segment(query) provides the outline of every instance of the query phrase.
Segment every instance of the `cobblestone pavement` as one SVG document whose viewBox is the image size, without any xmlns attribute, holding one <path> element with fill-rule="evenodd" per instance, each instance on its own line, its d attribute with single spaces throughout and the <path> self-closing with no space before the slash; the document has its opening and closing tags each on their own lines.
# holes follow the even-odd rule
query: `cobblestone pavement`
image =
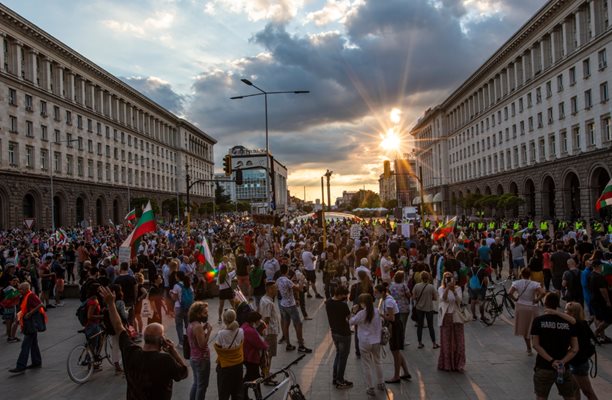
<svg viewBox="0 0 612 400">
<path fill-rule="evenodd" d="M 535 359 L 526 355 L 522 338 L 513 336 L 511 321 L 498 319 L 493 326 L 487 327 L 479 322 L 472 322 L 465 325 L 467 356 L 466 370 L 464 374 L 441 372 L 437 370 L 437 350 L 432 350 L 426 330 L 424 334 L 425 349 L 417 349 L 416 329 L 410 320 L 405 339 L 410 343 L 404 352 L 413 376 L 413 381 L 388 386 L 386 392 L 377 391 L 377 399 L 402 399 L 533 399 L 532 371 Z M 24 375 L 12 376 L 7 369 L 14 368 L 20 345 L 7 343 L 4 334 L 0 337 L 0 385 L 3 399 L 49 399 L 53 400 L 72 399 L 125 399 L 125 378 L 115 375 L 113 369 L 105 362 L 102 371 L 94 373 L 87 383 L 78 386 L 70 380 L 66 371 L 66 361 L 69 350 L 83 341 L 83 335 L 76 333 L 80 327 L 74 313 L 79 303 L 75 300 L 66 300 L 66 307 L 49 310 L 48 330 L 38 336 L 43 358 L 43 369 L 29 370 Z M 297 379 L 308 399 L 367 399 L 361 363 L 351 350 L 345 378 L 356 383 L 352 389 L 340 391 L 334 388 L 331 382 L 331 371 L 335 353 L 322 300 L 307 299 L 308 310 L 313 320 L 304 322 L 306 345 L 313 348 L 313 353 L 305 357 L 294 369 Z M 607 398 L 612 391 L 612 345 L 597 347 L 599 372 L 592 385 L 601 400 Z M 284 346 L 279 346 L 279 356 L 273 360 L 273 368 L 280 368 L 298 357 L 298 352 L 284 352 Z M 188 399 L 192 376 L 174 385 L 174 399 Z M 207 399 L 217 399 L 217 393 L 213 351 L 213 365 Z M 391 356 L 388 351 L 384 363 L 385 378 L 390 378 L 393 369 Z M 169 338 L 177 340 L 173 321 L 167 319 L 164 323 Z M 211 320 L 216 322 L 217 299 L 210 299 Z M 560 398 L 553 387 L 550 398 Z"/>
</svg>

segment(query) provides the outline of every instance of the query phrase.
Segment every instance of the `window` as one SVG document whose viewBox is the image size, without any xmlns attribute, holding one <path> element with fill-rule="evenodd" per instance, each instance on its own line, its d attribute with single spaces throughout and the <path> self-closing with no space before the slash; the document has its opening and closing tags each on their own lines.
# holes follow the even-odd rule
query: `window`
<svg viewBox="0 0 612 400">
<path fill-rule="evenodd" d="M 549 137 L 549 154 L 551 158 L 554 158 L 556 154 L 556 138 L 554 134 L 551 134 Z"/>
<path fill-rule="evenodd" d="M 572 131 L 573 143 L 573 149 L 575 150 L 579 150 L 580 148 L 580 143 L 581 139 L 580 134 L 580 130 L 579 126 L 575 126 Z"/>
<path fill-rule="evenodd" d="M 107 144 L 105 150 L 106 154 L 106 157 L 109 158 L 110 158 L 111 154 L 110 150 L 110 146 L 108 145 Z"/>
<path fill-rule="evenodd" d="M 592 102 L 591 89 L 589 89 L 584 92 L 585 108 L 586 109 L 590 109 L 592 106 Z"/>
<path fill-rule="evenodd" d="M 71 155 L 67 155 L 67 166 L 66 171 L 67 175 L 73 175 L 74 173 L 73 156 Z"/>
<path fill-rule="evenodd" d="M 59 106 L 54 106 L 54 120 L 58 122 L 60 121 L 60 110 Z"/>
<path fill-rule="evenodd" d="M 89 153 L 93 153 L 94 149 L 93 151 L 93 141 L 90 139 L 88 139 L 88 151 Z"/>
<path fill-rule="evenodd" d="M 508 120 L 508 108 L 506 107 L 504 107 L 504 119 L 505 121 Z"/>
<path fill-rule="evenodd" d="M 92 132 L 93 130 L 93 122 L 92 120 L 88 118 L 87 121 L 87 130 L 88 132 Z"/>
<path fill-rule="evenodd" d="M 552 95 L 552 85 L 551 81 L 547 81 L 546 84 L 546 94 L 547 98 L 551 97 Z"/>
<path fill-rule="evenodd" d="M 88 167 L 87 165 L 88 171 L 88 178 L 93 179 L 94 177 L 94 165 L 93 160 L 88 160 Z"/>
<path fill-rule="evenodd" d="M 9 93 L 8 100 L 10 105 L 17 106 L 17 94 L 15 89 L 13 89 L 9 88 Z"/>
<path fill-rule="evenodd" d="M 103 177 L 103 168 L 102 163 L 103 162 L 99 161 L 97 163 L 97 179 L 98 181 L 102 181 Z"/>
<path fill-rule="evenodd" d="M 33 169 L 34 167 L 34 148 L 31 146 L 26 146 L 26 160 L 25 158 L 26 164 L 26 168 Z"/>
<path fill-rule="evenodd" d="M 40 115 L 43 117 L 47 117 L 47 105 L 46 101 L 41 100 L 40 103 Z"/>
<path fill-rule="evenodd" d="M 110 127 L 106 126 L 105 129 L 106 138 L 109 139 L 110 139 Z"/>
<path fill-rule="evenodd" d="M 570 86 L 574 86 L 576 82 L 576 69 L 575 67 L 571 67 L 569 70 L 569 82 Z"/>
<path fill-rule="evenodd" d="M 543 126 L 543 116 L 541 112 L 540 111 L 537 115 L 537 126 L 538 128 L 542 128 Z"/>
<path fill-rule="evenodd" d="M 563 90 L 563 75 L 561 74 L 557 76 L 557 90 L 558 92 L 562 92 Z"/>
<path fill-rule="evenodd" d="M 77 139 L 78 149 L 80 151 L 82 151 L 84 148 L 83 139 L 84 138 L 79 136 Z"/>
<path fill-rule="evenodd" d="M 527 152 L 527 148 L 526 144 L 522 144 L 521 147 L 521 153 L 522 163 L 520 164 L 524 165 L 527 163 L 527 159 L 528 155 Z"/>
<path fill-rule="evenodd" d="M 516 114 L 516 107 L 514 101 L 511 105 L 511 115 L 513 118 Z"/>
<path fill-rule="evenodd" d="M 536 146 L 534 141 L 530 141 L 530 162 L 532 162 L 532 163 L 536 161 Z"/>
<path fill-rule="evenodd" d="M 553 109 L 551 106 L 547 111 L 547 117 L 548 123 L 549 125 L 553 124 L 554 120 L 553 115 Z"/>
<path fill-rule="evenodd" d="M 602 70 L 606 68 L 607 66 L 607 60 L 606 49 L 602 49 L 602 50 L 598 52 L 598 65 L 600 70 Z"/>
<path fill-rule="evenodd" d="M 113 150 L 114 154 L 114 159 L 117 160 L 118 160 L 119 156 L 118 158 L 118 148 L 115 147 Z"/>
<path fill-rule="evenodd" d="M 527 95 L 527 107 L 530 108 L 532 107 L 532 95 L 533 94 L 529 93 Z"/>
<path fill-rule="evenodd" d="M 25 97 L 25 103 L 26 111 L 33 111 L 33 100 L 31 95 L 26 94 Z"/>
<path fill-rule="evenodd" d="M 520 121 L 520 131 L 521 135 L 524 135 L 525 133 L 525 126 L 524 121 Z"/>
<path fill-rule="evenodd" d="M 77 115 L 77 128 L 79 129 L 83 129 L 83 120 L 81 115 Z"/>
<path fill-rule="evenodd" d="M 601 103 L 605 103 L 609 100 L 609 96 L 608 85 L 607 81 L 601 84 L 600 85 L 600 95 Z"/>
<path fill-rule="evenodd" d="M 13 133 L 18 133 L 18 122 L 17 117 L 14 116 L 10 116 L 10 132 Z"/>
<path fill-rule="evenodd" d="M 563 153 L 567 153 L 568 151 L 568 146 L 567 133 L 564 129 L 560 134 L 561 142 L 561 152 Z"/>
<path fill-rule="evenodd" d="M 17 166 L 18 154 L 17 155 L 18 149 L 18 143 L 13 142 L 9 142 L 8 147 L 8 161 L 10 166 Z"/>
<path fill-rule="evenodd" d="M 53 159 L 53 169 L 55 173 L 61 173 L 61 153 L 59 152 L 54 152 Z"/>
<path fill-rule="evenodd" d="M 66 124 L 68 125 L 72 125 L 72 120 L 71 111 L 67 110 L 66 111 Z"/>
<path fill-rule="evenodd" d="M 519 113 L 522 113 L 524 108 L 523 103 L 523 98 L 521 97 L 518 102 L 519 106 Z"/>
<path fill-rule="evenodd" d="M 101 135 L 102 134 L 101 129 L 101 123 L 98 122 L 96 125 L 96 131 L 98 135 Z"/>
<path fill-rule="evenodd" d="M 110 183 L 111 177 L 111 172 L 110 165 L 108 162 L 105 167 L 106 182 L 107 181 L 109 181 Z"/>
<path fill-rule="evenodd" d="M 539 141 L 539 146 L 538 144 L 539 150 L 539 157 L 540 161 L 546 160 L 545 159 L 545 139 L 543 138 L 542 137 Z"/>
<path fill-rule="evenodd" d="M 48 130 L 47 126 L 43 125 L 41 125 L 41 138 L 43 141 L 47 141 L 48 139 Z"/>
<path fill-rule="evenodd" d="M 607 142 L 608 142 L 612 140 L 612 119 L 609 115 L 607 116 L 602 118 L 601 122 L 602 130 L 602 139 Z"/>
<path fill-rule="evenodd" d="M 117 129 L 114 129 L 113 132 L 113 137 L 114 141 L 118 141 L 118 133 Z"/>
<path fill-rule="evenodd" d="M 41 149 L 41 154 L 40 152 L 41 160 L 41 170 L 45 171 L 48 170 L 48 154 L 47 150 L 43 149 Z"/>
<path fill-rule="evenodd" d="M 570 100 L 570 102 L 571 114 L 574 115 L 577 113 L 578 105 L 577 100 L 577 96 L 573 96 Z"/>
<path fill-rule="evenodd" d="M 539 87 L 537 88 L 536 89 L 536 104 L 540 104 L 542 99 L 541 90 L 541 88 Z"/>
<path fill-rule="evenodd" d="M 34 137 L 33 126 L 33 122 L 31 121 L 26 121 L 26 136 L 29 137 Z"/>
<path fill-rule="evenodd" d="M 513 124 L 512 126 L 512 130 L 513 136 L 512 134 L 513 139 L 516 139 L 517 135 L 517 129 L 516 124 Z"/>
<path fill-rule="evenodd" d="M 595 133 L 595 126 L 594 122 L 588 122 L 586 125 L 587 145 L 590 146 L 595 146 L 596 142 Z"/>
<path fill-rule="evenodd" d="M 78 157 L 77 160 L 77 174 L 79 177 L 83 177 L 84 173 L 83 157 Z"/>
<path fill-rule="evenodd" d="M 533 117 L 529 117 L 528 120 L 528 125 L 529 131 L 533 131 L 534 129 L 534 122 Z"/>
<path fill-rule="evenodd" d="M 589 60 L 588 58 L 583 61 L 583 78 L 586 79 L 590 76 L 591 72 L 590 71 L 590 58 Z"/>
<path fill-rule="evenodd" d="M 565 115 L 564 102 L 562 102 L 558 104 L 558 106 L 559 120 L 564 119 Z"/>
</svg>

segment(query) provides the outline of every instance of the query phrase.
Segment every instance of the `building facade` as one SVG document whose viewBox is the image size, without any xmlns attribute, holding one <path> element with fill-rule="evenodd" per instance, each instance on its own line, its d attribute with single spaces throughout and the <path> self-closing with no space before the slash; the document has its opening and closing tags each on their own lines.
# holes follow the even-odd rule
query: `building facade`
<svg viewBox="0 0 612 400">
<path fill-rule="evenodd" d="M 390 161 L 386 159 L 383 164 L 383 173 L 379 177 L 379 193 L 382 203 L 386 202 L 390 200 L 397 199 L 396 184 L 396 178 L 393 171 L 391 170 Z"/>
<path fill-rule="evenodd" d="M 4 6 L 0 6 L 0 158 L 0 228 L 19 227 L 26 220 L 34 220 L 34 228 L 49 228 L 52 224 L 51 209 L 57 226 L 72 226 L 83 221 L 95 225 L 121 222 L 129 209 L 129 198 L 140 197 L 155 199 L 160 206 L 165 199 L 176 199 L 177 193 L 185 193 L 185 165 L 189 163 L 193 179 L 212 178 L 214 139 L 187 121 L 178 117 L 152 101 L 39 28 Z M 213 196 L 210 189 L 193 188 L 195 199 Z"/>
<path fill-rule="evenodd" d="M 434 203 L 438 203 L 446 214 L 462 213 L 459 200 L 470 193 L 491 194 L 513 193 L 525 201 L 516 211 L 522 215 L 552 218 L 593 218 L 595 201 L 610 178 L 612 169 L 612 127 L 610 93 L 612 70 L 607 60 L 612 51 L 612 0 L 552 0 L 547 3 L 471 76 L 441 104 L 426 111 L 411 132 L 419 146 L 417 150 L 418 166 L 423 168 L 424 187 Z"/>
<path fill-rule="evenodd" d="M 267 194 L 275 192 L 275 207 L 277 212 L 286 212 L 288 204 L 287 168 L 271 155 L 269 155 L 271 163 L 268 162 L 265 150 L 249 150 L 242 146 L 235 146 L 230 149 L 228 154 L 232 155 L 232 170 L 242 169 L 243 185 L 237 185 L 230 183 L 235 187 L 234 191 L 236 200 L 251 203 L 252 212 L 259 214 L 265 214 L 271 211 L 270 204 L 272 197 Z M 266 190 L 268 182 L 266 178 L 267 170 L 267 164 L 272 166 L 273 183 L 270 180 L 270 188 Z M 231 177 L 235 180 L 235 171 Z"/>
</svg>

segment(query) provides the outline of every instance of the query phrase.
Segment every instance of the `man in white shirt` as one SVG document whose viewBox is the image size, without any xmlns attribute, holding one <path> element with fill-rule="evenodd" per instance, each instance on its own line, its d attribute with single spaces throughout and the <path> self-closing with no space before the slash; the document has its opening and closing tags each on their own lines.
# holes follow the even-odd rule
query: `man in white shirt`
<svg viewBox="0 0 612 400">
<path fill-rule="evenodd" d="M 312 285 L 316 298 L 322 299 L 323 297 L 317 292 L 316 285 L 316 277 L 315 266 L 314 262 L 316 259 L 312 253 L 310 244 L 307 244 L 304 251 L 302 253 L 302 262 L 304 267 L 304 271 L 307 281 L 307 285 L 306 289 L 307 297 L 312 298 L 312 296 L 310 293 L 310 288 Z"/>
<path fill-rule="evenodd" d="M 277 355 L 277 342 L 278 334 L 280 331 L 280 319 L 279 312 L 275 304 L 274 299 L 277 294 L 277 288 L 275 282 L 268 281 L 266 284 L 266 293 L 262 298 L 260 302 L 259 309 L 263 321 L 266 323 L 267 327 L 263 332 L 264 338 L 268 345 L 267 353 L 268 355 L 267 361 L 263 367 L 262 365 L 262 370 L 264 377 L 270 376 L 269 375 L 271 364 L 271 359 Z M 270 382 L 271 385 L 274 382 Z"/>
<path fill-rule="evenodd" d="M 295 299 L 295 292 L 297 289 L 296 285 L 287 277 L 288 269 L 288 265 L 282 264 L 280 271 L 281 276 L 276 282 L 281 299 L 280 300 L 280 308 L 282 333 L 286 340 L 286 351 L 294 351 L 296 347 L 290 344 L 289 333 L 289 326 L 291 321 L 293 321 L 298 341 L 298 352 L 306 353 L 310 353 L 313 351 L 304 346 L 304 340 L 302 330 L 302 322 L 300 318 L 296 300 Z"/>
<path fill-rule="evenodd" d="M 362 258 L 360 261 L 360 266 L 356 268 L 355 273 L 357 276 L 360 270 L 361 271 L 363 270 L 368 276 L 370 280 L 372 280 L 371 271 L 367 266 L 368 262 L 367 258 Z"/>
<path fill-rule="evenodd" d="M 273 256 L 273 252 L 269 250 L 266 253 L 266 257 L 263 264 L 263 268 L 266 274 L 266 281 L 273 281 L 275 276 L 276 272 L 280 270 L 280 265 L 278 261 Z"/>
</svg>

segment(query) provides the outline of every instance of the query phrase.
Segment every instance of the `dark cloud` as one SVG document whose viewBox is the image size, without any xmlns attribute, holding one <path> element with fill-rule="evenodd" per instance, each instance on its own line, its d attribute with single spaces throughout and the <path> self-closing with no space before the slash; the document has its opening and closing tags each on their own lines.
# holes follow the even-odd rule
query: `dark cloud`
<svg viewBox="0 0 612 400">
<path fill-rule="evenodd" d="M 258 92 L 240 82 L 240 78 L 247 78 L 266 90 L 311 90 L 309 95 L 269 95 L 269 122 L 272 150 L 290 165 L 336 159 L 338 154 L 355 155 L 356 145 L 347 140 L 348 135 L 331 128 L 343 124 L 355 123 L 383 109 L 419 107 L 417 114 L 438 103 L 472 73 L 528 19 L 545 0 L 511 0 L 496 4 L 502 7 L 502 14 L 470 20 L 463 2 L 458 0 L 441 0 L 436 7 L 430 0 L 386 0 L 364 2 L 346 21 L 344 33 L 332 32 L 309 36 L 292 35 L 285 24 L 269 24 L 249 39 L 265 51 L 263 55 L 238 60 L 229 68 L 223 66 L 203 72 L 195 82 L 186 115 L 220 140 L 218 155 L 235 144 L 252 144 L 263 148 L 264 116 L 264 102 L 262 96 L 230 101 L 231 96 L 243 95 Z M 366 131 L 379 127 L 362 127 Z"/>
<path fill-rule="evenodd" d="M 151 77 L 121 77 L 119 78 L 141 93 L 150 98 L 165 108 L 177 114 L 182 114 L 185 100 L 184 96 L 180 95 L 173 90 L 170 84 Z"/>
</svg>

